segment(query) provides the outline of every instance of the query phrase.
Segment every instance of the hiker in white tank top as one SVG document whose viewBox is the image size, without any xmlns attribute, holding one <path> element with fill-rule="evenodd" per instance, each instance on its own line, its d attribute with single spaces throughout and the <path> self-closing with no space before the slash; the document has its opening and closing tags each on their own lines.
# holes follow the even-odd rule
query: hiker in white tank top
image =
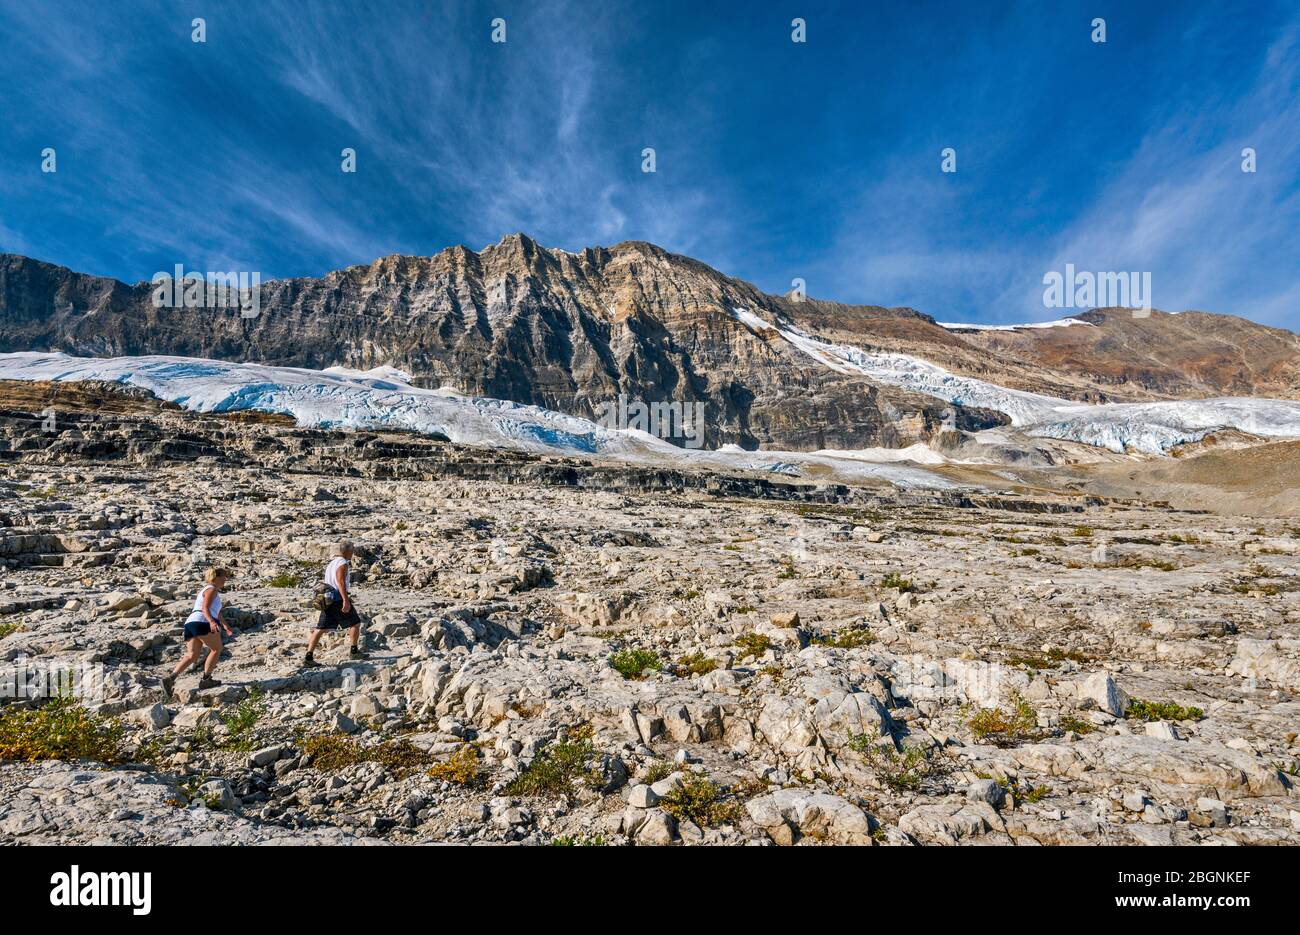
<svg viewBox="0 0 1300 935">
<path fill-rule="evenodd" d="M 221 591 L 232 574 L 224 568 L 214 567 L 205 572 L 205 583 L 196 596 L 193 608 L 182 627 L 187 653 L 162 682 L 164 701 L 171 698 L 177 678 L 198 660 L 202 648 L 208 648 L 208 654 L 198 688 L 205 689 L 221 685 L 212 676 L 222 651 L 221 630 L 228 636 L 233 635 L 228 625 L 221 619 L 222 603 Z"/>
<path fill-rule="evenodd" d="M 321 611 L 309 639 L 303 666 L 312 667 L 319 665 L 314 658 L 314 651 L 320 639 L 327 630 L 346 629 L 350 640 L 349 660 L 366 658 L 367 654 L 359 649 L 360 616 L 352 602 L 350 578 L 350 563 L 353 556 L 353 544 L 345 539 L 335 547 L 335 556 L 327 565 L 323 574 L 323 583 L 328 590 L 324 593 L 329 603 Z"/>
<path fill-rule="evenodd" d="M 221 595 L 214 584 L 205 584 L 196 597 L 192 611 L 185 623 L 193 623 L 206 620 L 209 614 L 214 618 L 219 618 L 222 605 Z M 209 590 L 216 591 L 208 605 L 207 601 Z"/>
<path fill-rule="evenodd" d="M 323 578 L 325 584 L 339 592 L 341 596 L 350 590 L 350 557 L 336 556 L 330 561 L 325 570 Z M 342 584 L 340 584 L 340 571 L 342 571 Z"/>
</svg>

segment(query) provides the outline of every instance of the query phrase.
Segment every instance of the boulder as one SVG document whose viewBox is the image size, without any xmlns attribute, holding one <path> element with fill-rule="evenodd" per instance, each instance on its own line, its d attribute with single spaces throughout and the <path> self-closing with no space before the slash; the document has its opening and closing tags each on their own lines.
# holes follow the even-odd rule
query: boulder
<svg viewBox="0 0 1300 935">
<path fill-rule="evenodd" d="M 996 809 L 1000 808 L 1005 800 L 1006 794 L 1004 789 L 999 783 L 992 779 L 979 779 L 969 785 L 966 790 L 966 798 L 972 802 L 983 802 Z"/>
<path fill-rule="evenodd" d="M 775 792 L 752 799 L 745 805 L 750 818 L 778 844 L 786 845 L 798 843 L 802 838 L 829 844 L 851 844 L 870 845 L 874 843 L 871 834 L 872 820 L 865 812 L 841 797 L 825 793 L 816 793 L 801 789 L 780 789 Z"/>
<path fill-rule="evenodd" d="M 1128 694 L 1119 688 L 1112 676 L 1105 672 L 1097 672 L 1077 685 L 1078 700 L 1082 704 L 1091 704 L 1115 717 L 1123 717 L 1130 701 Z"/>
<path fill-rule="evenodd" d="M 652 808 L 644 813 L 645 818 L 636 831 L 634 839 L 638 845 L 662 846 L 671 845 L 676 837 L 676 828 L 674 818 L 661 810 Z"/>
</svg>

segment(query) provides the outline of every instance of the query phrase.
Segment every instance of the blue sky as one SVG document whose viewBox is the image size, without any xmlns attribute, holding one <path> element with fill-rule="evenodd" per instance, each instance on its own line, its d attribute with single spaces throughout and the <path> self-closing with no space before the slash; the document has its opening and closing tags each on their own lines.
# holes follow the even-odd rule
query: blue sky
<svg viewBox="0 0 1300 935">
<path fill-rule="evenodd" d="M 798 276 L 813 297 L 918 308 L 943 320 L 1024 321 L 1061 317 L 1042 305 L 1042 276 L 1050 270 L 1150 271 L 1157 308 L 1215 310 L 1300 329 L 1300 8 L 1295 3 L 1108 0 L 1013 3 L 723 2 L 296 2 L 76 3 L 0 0 L 0 249 L 134 282 L 179 263 L 196 270 L 260 270 L 264 279 L 313 274 L 393 253 L 429 254 L 459 242 L 478 249 L 517 229 L 564 249 L 644 238 L 780 293 Z M 358 172 L 340 172 L 342 148 L 357 149 Z M 507 43 L 492 44 L 490 21 L 507 19 Z M 790 42 L 792 18 L 807 20 L 807 43 Z M 192 17 L 206 18 L 207 43 L 191 42 Z M 1258 172 L 1240 171 L 1242 148 L 1257 150 Z M 957 173 L 939 171 L 944 147 L 957 150 Z M 57 150 L 57 173 L 40 172 L 43 148 Z M 1107 43 L 1090 41 L 1093 18 L 1106 19 Z M 642 148 L 656 149 L 657 172 L 641 172 Z"/>
</svg>

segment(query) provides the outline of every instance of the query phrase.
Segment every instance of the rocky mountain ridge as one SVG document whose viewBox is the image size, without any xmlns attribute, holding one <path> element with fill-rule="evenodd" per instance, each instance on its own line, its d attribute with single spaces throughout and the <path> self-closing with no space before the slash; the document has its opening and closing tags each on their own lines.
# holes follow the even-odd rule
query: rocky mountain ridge
<svg viewBox="0 0 1300 935">
<path fill-rule="evenodd" d="M 741 321 L 740 313 L 788 323 L 822 339 L 917 356 L 958 373 L 1029 391 L 1088 402 L 1140 401 L 1184 395 L 1265 395 L 1296 398 L 1300 337 L 1226 316 L 1198 316 L 1196 321 L 1158 312 L 1131 322 L 1109 311 L 1088 313 L 1085 326 L 1017 331 L 956 331 L 913 309 L 861 306 L 770 295 L 694 260 L 639 241 L 572 252 L 545 248 L 519 233 L 476 253 L 460 245 L 427 257 L 390 256 L 314 278 L 267 281 L 260 286 L 260 315 L 243 319 L 235 309 L 155 308 L 148 281 L 130 285 L 13 255 L 0 256 L 0 352 L 50 349 L 95 356 L 167 354 L 318 368 L 396 366 L 412 374 L 417 385 L 527 403 L 590 418 L 618 396 L 649 402 L 705 403 L 705 444 L 790 449 L 900 447 L 933 438 L 947 424 L 971 431 L 1007 423 L 1000 412 L 950 405 L 933 397 L 836 371 Z M 1138 344 L 1150 348 L 1149 361 L 1131 352 Z M 1160 340 L 1160 333 L 1185 335 L 1181 343 Z"/>
</svg>

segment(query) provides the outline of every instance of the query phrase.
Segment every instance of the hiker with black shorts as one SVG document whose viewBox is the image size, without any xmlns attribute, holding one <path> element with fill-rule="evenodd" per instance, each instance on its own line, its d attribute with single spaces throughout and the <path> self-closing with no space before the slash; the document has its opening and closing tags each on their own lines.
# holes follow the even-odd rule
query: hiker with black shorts
<svg viewBox="0 0 1300 935">
<path fill-rule="evenodd" d="M 314 649 L 325 631 L 346 628 L 350 643 L 349 658 L 354 659 L 366 658 L 367 654 L 358 648 L 361 618 L 351 598 L 350 585 L 350 563 L 353 556 L 353 544 L 345 539 L 335 547 L 335 556 L 326 567 L 322 583 L 318 588 L 317 605 L 320 609 L 318 621 L 310 636 L 303 665 L 309 667 L 318 665 L 314 658 Z"/>
<path fill-rule="evenodd" d="M 198 660 L 202 648 L 206 646 L 209 651 L 198 687 L 204 689 L 218 686 L 222 683 L 211 677 L 222 651 L 221 629 L 228 637 L 234 634 L 221 618 L 222 604 L 221 591 L 232 575 L 226 568 L 214 567 L 206 571 L 204 577 L 205 583 L 196 596 L 192 611 L 184 623 L 183 634 L 187 649 L 186 654 L 175 667 L 170 675 L 162 679 L 164 700 L 171 699 L 177 677 Z"/>
</svg>

